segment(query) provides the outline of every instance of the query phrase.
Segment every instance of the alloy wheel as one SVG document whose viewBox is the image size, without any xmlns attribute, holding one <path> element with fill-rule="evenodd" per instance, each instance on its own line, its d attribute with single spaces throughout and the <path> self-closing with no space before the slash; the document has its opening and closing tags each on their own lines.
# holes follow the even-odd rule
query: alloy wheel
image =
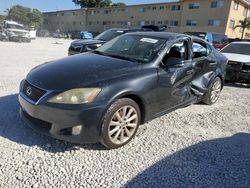
<svg viewBox="0 0 250 188">
<path fill-rule="evenodd" d="M 222 81 L 218 80 L 213 84 L 210 97 L 211 102 L 214 103 L 217 101 L 220 95 L 222 84 L 221 86 L 221 82 Z"/>
<path fill-rule="evenodd" d="M 108 130 L 108 134 L 110 141 L 111 141 L 115 144 L 122 144 L 128 141 L 134 134 L 137 128 L 138 120 L 138 114 L 135 108 L 127 105 L 122 107 L 114 113 L 110 121 Z"/>
</svg>

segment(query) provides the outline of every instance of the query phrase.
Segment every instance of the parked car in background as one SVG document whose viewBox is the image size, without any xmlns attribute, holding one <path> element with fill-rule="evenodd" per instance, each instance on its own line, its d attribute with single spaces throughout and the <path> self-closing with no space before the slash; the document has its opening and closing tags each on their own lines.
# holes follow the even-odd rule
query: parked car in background
<svg viewBox="0 0 250 188">
<path fill-rule="evenodd" d="M 8 41 L 8 39 L 7 35 L 3 32 L 3 27 L 4 26 L 0 25 L 0 41 Z"/>
<path fill-rule="evenodd" d="M 89 32 L 85 31 L 80 31 L 82 32 L 75 32 L 71 33 L 71 39 L 74 39 L 72 40 L 77 39 L 93 39 L 93 34 Z"/>
<path fill-rule="evenodd" d="M 50 37 L 51 35 L 49 31 L 47 30 L 38 30 L 37 32 L 37 36 L 42 37 Z"/>
<path fill-rule="evenodd" d="M 208 41 L 209 43 L 213 45 L 213 47 L 219 50 L 226 46 L 229 43 L 228 38 L 226 35 L 222 34 L 207 32 L 185 32 L 185 34 L 186 34 L 199 37 L 203 39 Z"/>
<path fill-rule="evenodd" d="M 100 142 L 108 148 L 115 148 L 123 146 L 131 140 L 135 135 L 139 125 L 143 123 L 179 108 L 202 101 L 208 104 L 213 104 L 218 100 L 223 84 L 227 59 L 218 51 L 205 41 L 199 38 L 186 35 L 163 32 L 135 32 L 125 34 L 117 37 L 95 50 L 81 55 L 72 56 L 35 67 L 20 84 L 19 102 L 21 116 L 36 130 L 56 138 L 76 143 L 91 143 Z"/>
<path fill-rule="evenodd" d="M 226 56 L 228 59 L 226 78 L 227 81 L 234 82 L 245 83 L 250 84 L 250 42 L 235 42 L 228 44 L 226 47 L 221 50 L 222 54 Z"/>
<path fill-rule="evenodd" d="M 68 38 L 68 35 L 65 33 L 61 31 L 57 31 L 53 33 L 52 32 L 52 37 L 57 38 L 64 38 L 64 39 Z"/>
<path fill-rule="evenodd" d="M 144 29 L 149 29 L 155 31 L 165 31 L 167 27 L 166 25 L 158 25 L 160 26 L 154 25 L 145 25 L 141 27 Z"/>
<path fill-rule="evenodd" d="M 28 29 L 24 27 L 24 25 L 18 23 L 13 21 L 5 21 L 3 25 L 3 31 L 7 36 L 10 41 L 21 42 L 31 42 L 30 34 Z"/>
<path fill-rule="evenodd" d="M 114 38 L 125 33 L 135 32 L 144 31 L 153 31 L 149 29 L 137 28 L 130 29 L 126 28 L 113 28 L 115 29 L 110 29 L 103 32 L 97 36 L 92 40 L 77 40 L 72 42 L 68 50 L 68 56 L 73 55 L 85 52 L 94 50 L 101 46 L 108 41 L 109 41 Z"/>
</svg>

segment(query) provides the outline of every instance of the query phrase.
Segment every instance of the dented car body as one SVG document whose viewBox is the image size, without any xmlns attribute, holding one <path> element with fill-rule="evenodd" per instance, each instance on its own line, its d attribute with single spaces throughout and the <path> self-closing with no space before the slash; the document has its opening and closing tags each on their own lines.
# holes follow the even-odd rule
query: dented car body
<svg viewBox="0 0 250 188">
<path fill-rule="evenodd" d="M 227 59 L 210 45 L 202 39 L 181 34 L 149 32 L 124 34 L 99 47 L 96 51 L 73 56 L 39 66 L 33 69 L 21 83 L 19 97 L 21 115 L 33 128 L 56 138 L 76 143 L 94 143 L 100 141 L 109 148 L 119 147 L 127 143 L 135 134 L 137 127 L 133 130 L 132 125 L 136 126 L 179 108 L 207 99 L 208 95 L 219 94 L 223 84 Z M 78 95 L 71 93 L 80 88 L 90 91 L 90 95 L 85 93 L 86 99 L 78 104 Z M 211 88 L 217 88 L 217 93 L 212 93 Z M 218 99 L 211 101 L 209 97 L 209 104 L 214 103 Z M 70 99 L 64 99 L 66 92 Z M 132 117 L 128 116 L 134 113 Z M 117 111 L 113 110 L 117 107 Z"/>
</svg>

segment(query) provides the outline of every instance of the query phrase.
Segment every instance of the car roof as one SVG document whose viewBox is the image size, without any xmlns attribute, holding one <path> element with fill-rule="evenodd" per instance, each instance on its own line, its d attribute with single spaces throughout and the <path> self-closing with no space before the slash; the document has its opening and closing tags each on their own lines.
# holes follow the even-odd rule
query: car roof
<svg viewBox="0 0 250 188">
<path fill-rule="evenodd" d="M 182 37 L 188 37 L 188 35 L 176 33 L 166 32 L 138 32 L 134 33 L 130 33 L 126 35 L 136 35 L 148 37 L 159 38 L 163 39 L 172 40 Z"/>
<path fill-rule="evenodd" d="M 250 44 L 250 42 L 246 41 L 239 41 L 235 42 L 231 42 L 230 44 Z"/>
</svg>

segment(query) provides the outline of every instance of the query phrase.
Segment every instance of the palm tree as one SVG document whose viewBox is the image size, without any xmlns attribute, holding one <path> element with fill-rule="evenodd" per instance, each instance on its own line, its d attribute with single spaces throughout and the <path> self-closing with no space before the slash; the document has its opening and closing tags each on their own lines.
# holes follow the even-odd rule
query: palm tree
<svg viewBox="0 0 250 188">
<path fill-rule="evenodd" d="M 242 34 L 241 39 L 243 39 L 245 30 L 248 29 L 250 29 L 250 19 L 248 18 L 244 18 L 244 20 L 240 20 L 238 25 L 235 26 L 234 29 L 239 28 L 237 27 L 242 28 Z"/>
</svg>

